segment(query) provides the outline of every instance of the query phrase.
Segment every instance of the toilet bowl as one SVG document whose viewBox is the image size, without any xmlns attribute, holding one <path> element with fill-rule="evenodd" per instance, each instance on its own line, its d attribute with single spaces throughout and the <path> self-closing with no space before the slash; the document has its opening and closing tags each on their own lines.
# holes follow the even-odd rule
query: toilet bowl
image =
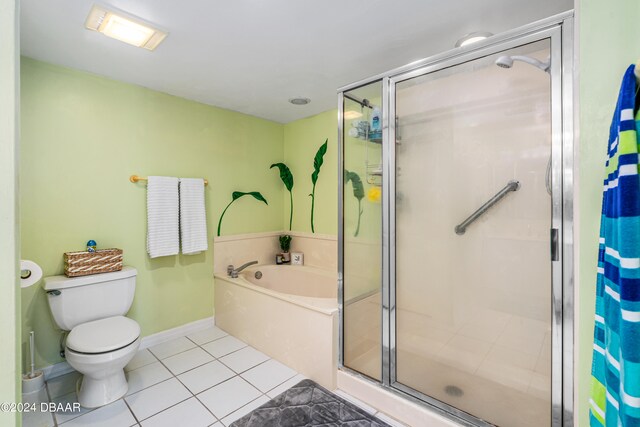
<svg viewBox="0 0 640 427">
<path fill-rule="evenodd" d="M 88 408 L 96 408 L 112 402 L 124 396 L 129 390 L 123 367 L 135 356 L 140 344 L 140 327 L 137 322 L 125 316 L 131 306 L 135 292 L 136 270 L 131 267 L 125 267 L 120 271 L 73 278 L 62 276 L 46 277 L 44 288 L 55 323 L 64 331 L 69 331 L 65 346 L 65 356 L 69 365 L 83 375 L 77 385 L 77 398 L 81 406 Z"/>
<path fill-rule="evenodd" d="M 77 387 L 77 398 L 81 406 L 88 408 L 96 408 L 112 402 L 124 396 L 128 390 L 128 386 L 124 371 L 126 365 L 135 355 L 140 345 L 140 328 L 136 322 L 123 316 L 118 316 L 98 320 L 78 325 L 70 333 L 66 341 L 65 355 L 68 362 L 71 366 L 83 375 Z"/>
</svg>

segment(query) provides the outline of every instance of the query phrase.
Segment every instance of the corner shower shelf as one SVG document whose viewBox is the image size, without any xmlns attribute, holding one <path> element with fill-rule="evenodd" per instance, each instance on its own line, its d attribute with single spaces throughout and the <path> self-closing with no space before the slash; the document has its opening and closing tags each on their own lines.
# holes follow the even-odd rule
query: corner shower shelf
<svg viewBox="0 0 640 427">
<path fill-rule="evenodd" d="M 363 133 L 358 133 L 358 134 L 357 138 L 361 140 L 370 142 L 378 144 L 382 143 L 382 132 L 378 132 L 371 135 L 367 135 Z"/>
</svg>

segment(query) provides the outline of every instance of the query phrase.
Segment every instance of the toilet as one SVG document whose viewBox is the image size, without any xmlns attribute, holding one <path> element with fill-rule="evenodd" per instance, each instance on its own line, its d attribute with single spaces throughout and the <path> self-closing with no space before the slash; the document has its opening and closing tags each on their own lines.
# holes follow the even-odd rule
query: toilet
<svg viewBox="0 0 640 427">
<path fill-rule="evenodd" d="M 126 394 L 128 386 L 124 371 L 125 366 L 135 355 L 140 345 L 140 327 L 137 322 L 125 316 L 132 304 L 135 291 L 137 270 L 132 267 L 124 267 L 121 271 L 71 278 L 64 276 L 52 276 L 44 279 L 44 289 L 47 293 L 49 306 L 55 322 L 63 331 L 69 331 L 65 346 L 65 356 L 68 363 L 83 375 L 76 386 L 78 402 L 85 408 L 96 408 L 115 401 Z"/>
</svg>

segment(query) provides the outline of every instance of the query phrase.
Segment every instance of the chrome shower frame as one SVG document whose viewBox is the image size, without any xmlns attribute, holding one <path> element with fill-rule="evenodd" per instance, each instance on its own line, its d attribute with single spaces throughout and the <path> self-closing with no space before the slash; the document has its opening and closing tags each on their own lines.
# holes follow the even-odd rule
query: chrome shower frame
<svg viewBox="0 0 640 427">
<path fill-rule="evenodd" d="M 395 108 L 395 85 L 402 81 L 541 40 L 550 40 L 551 64 L 552 193 L 551 233 L 558 236 L 558 245 L 551 263 L 552 311 L 552 356 L 551 427 L 570 427 L 574 425 L 574 218 L 573 210 L 574 190 L 574 26 L 573 11 L 568 11 L 489 38 L 481 42 L 448 51 L 360 81 L 338 89 L 338 134 L 339 152 L 338 187 L 339 191 L 338 210 L 338 253 L 339 369 L 347 372 L 422 405 L 464 425 L 475 426 L 489 426 L 488 422 L 396 382 L 395 263 L 395 199 L 391 195 L 395 194 L 395 145 L 391 142 L 396 140 Z M 382 244 L 382 352 L 381 381 L 374 380 L 344 365 L 344 180 L 343 174 L 344 160 L 343 121 L 345 92 L 373 83 L 382 80 L 383 139 Z"/>
</svg>

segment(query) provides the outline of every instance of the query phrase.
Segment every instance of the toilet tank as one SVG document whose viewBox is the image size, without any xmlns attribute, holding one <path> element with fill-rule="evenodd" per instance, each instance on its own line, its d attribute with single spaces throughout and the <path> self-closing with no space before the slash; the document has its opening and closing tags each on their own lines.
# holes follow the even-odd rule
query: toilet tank
<svg viewBox="0 0 640 427">
<path fill-rule="evenodd" d="M 121 271 L 70 278 L 65 276 L 53 276 L 44 278 L 44 289 L 47 293 L 47 298 L 55 323 L 63 330 L 69 331 L 79 324 L 108 317 L 125 315 L 131 307 L 135 292 L 137 270 L 132 267 L 124 267 Z"/>
</svg>

